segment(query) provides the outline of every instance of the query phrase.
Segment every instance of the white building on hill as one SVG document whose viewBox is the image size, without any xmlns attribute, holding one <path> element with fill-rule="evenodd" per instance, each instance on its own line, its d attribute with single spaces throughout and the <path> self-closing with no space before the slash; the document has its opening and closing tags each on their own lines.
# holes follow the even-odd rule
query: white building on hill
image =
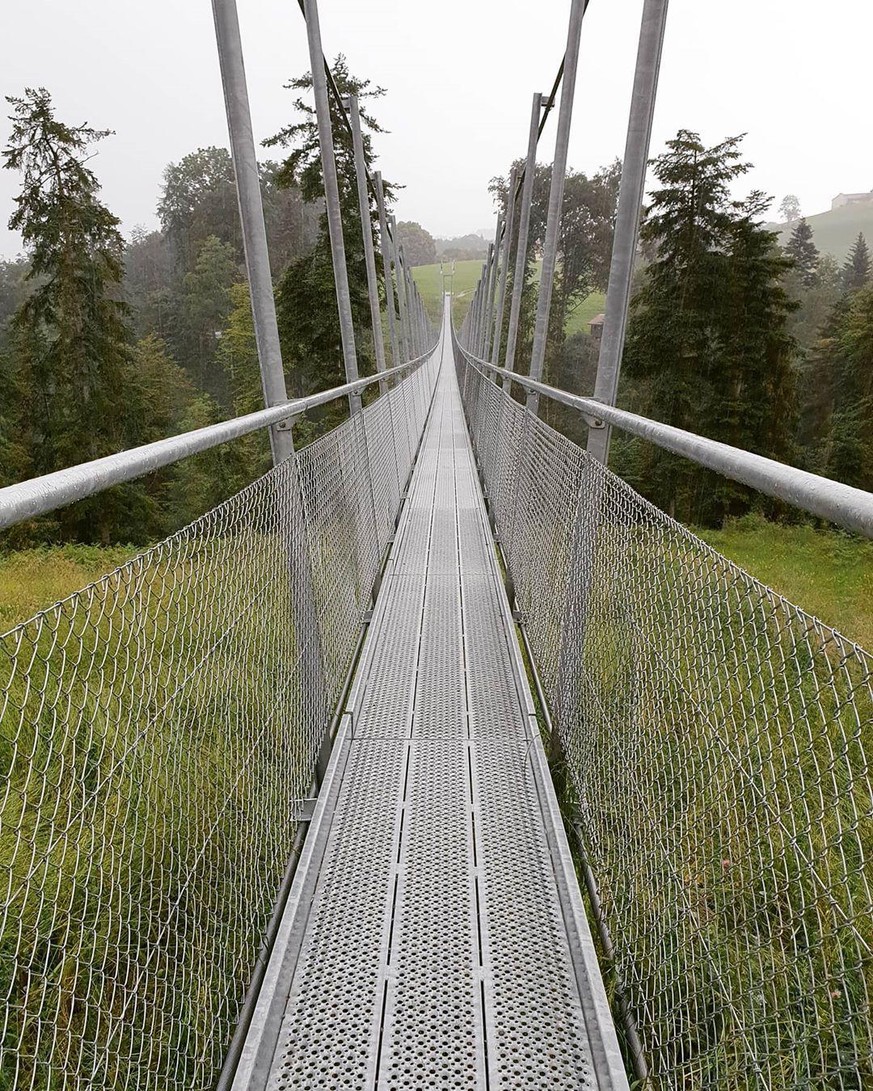
<svg viewBox="0 0 873 1091">
<path fill-rule="evenodd" d="M 873 190 L 867 192 L 846 194 L 842 192 L 832 199 L 832 211 L 849 204 L 860 203 L 873 203 Z"/>
</svg>

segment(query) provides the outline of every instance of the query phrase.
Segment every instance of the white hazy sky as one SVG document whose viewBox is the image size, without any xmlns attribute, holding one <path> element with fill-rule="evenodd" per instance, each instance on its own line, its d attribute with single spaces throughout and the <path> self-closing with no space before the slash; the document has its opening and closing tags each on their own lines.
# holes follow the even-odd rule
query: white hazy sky
<svg viewBox="0 0 873 1091">
<path fill-rule="evenodd" d="M 353 73 L 367 76 L 389 89 L 378 114 L 389 131 L 377 143 L 383 174 L 406 185 L 399 198 L 397 218 L 418 220 L 435 235 L 455 235 L 489 226 L 494 218 L 486 183 L 524 150 L 531 92 L 549 88 L 564 48 L 568 0 L 320 0 L 324 52 L 347 54 Z M 873 7 L 864 0 L 831 0 L 825 7 L 812 0 L 671 0 L 652 154 L 680 127 L 698 130 L 707 143 L 747 131 L 745 151 L 757 167 L 747 182 L 779 198 L 794 191 L 808 215 L 826 209 L 835 193 L 873 188 L 873 150 L 869 122 L 869 76 Z M 116 130 L 93 161 L 106 201 L 128 231 L 139 223 L 152 228 L 162 168 L 199 146 L 228 143 L 209 0 L 7 0 L 0 15 L 0 91 L 7 96 L 40 84 L 51 90 L 62 119 Z M 592 0 L 585 22 L 570 153 L 571 166 L 589 171 L 622 153 L 642 0 Z M 281 84 L 309 68 L 303 21 L 295 0 L 238 0 L 256 137 L 273 134 L 289 117 L 290 95 Z M 19 182 L 13 173 L 0 170 L 0 255 L 11 256 L 20 248 L 16 236 L 4 229 Z M 3 111 L 0 139 L 4 145 L 10 129 Z M 540 159 L 549 161 L 552 150 L 544 137 Z"/>
</svg>

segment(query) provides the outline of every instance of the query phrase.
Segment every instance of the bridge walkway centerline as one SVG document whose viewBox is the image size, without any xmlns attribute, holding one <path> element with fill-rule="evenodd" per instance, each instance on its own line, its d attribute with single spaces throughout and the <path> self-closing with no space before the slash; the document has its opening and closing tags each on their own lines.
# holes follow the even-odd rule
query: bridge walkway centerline
<svg viewBox="0 0 873 1091">
<path fill-rule="evenodd" d="M 421 447 L 361 657 L 235 1077 L 235 1090 L 468 1088 L 481 1091 L 628 1087 L 551 780 L 499 568 L 458 391 L 446 310 L 440 344 L 441 365 Z"/>
</svg>

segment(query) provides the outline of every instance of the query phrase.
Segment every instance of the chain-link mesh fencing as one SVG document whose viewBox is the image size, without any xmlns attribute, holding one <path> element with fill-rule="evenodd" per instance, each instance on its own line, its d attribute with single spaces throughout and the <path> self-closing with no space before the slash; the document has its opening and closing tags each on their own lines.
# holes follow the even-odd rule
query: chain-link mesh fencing
<svg viewBox="0 0 873 1091">
<path fill-rule="evenodd" d="M 533 416 L 457 353 L 459 376 L 468 421 L 496 528 L 560 743 L 566 785 L 586 863 L 596 877 L 606 930 L 607 976 L 643 1047 L 634 1067 L 649 1076 L 645 1085 L 665 1089 L 844 1089 L 873 1088 L 873 864 L 873 790 L 869 760 L 873 747 L 871 655 L 752 578 L 647 501 L 575 445 Z"/>
<path fill-rule="evenodd" d="M 371 593 L 423 426 L 439 360 L 435 355 L 382 398 L 178 534 L 0 638 L 0 1090 L 207 1088 L 214 1086 L 292 849 L 303 802 L 311 794 L 316 757 L 352 660 Z"/>
</svg>

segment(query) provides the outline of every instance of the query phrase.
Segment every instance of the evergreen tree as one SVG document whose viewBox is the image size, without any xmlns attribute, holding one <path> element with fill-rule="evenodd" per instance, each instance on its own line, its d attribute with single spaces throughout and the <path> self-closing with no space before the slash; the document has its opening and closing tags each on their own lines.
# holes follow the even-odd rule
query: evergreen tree
<svg viewBox="0 0 873 1091">
<path fill-rule="evenodd" d="M 288 378 L 289 394 L 300 396 L 344 382 L 341 342 L 326 214 L 321 214 L 317 244 L 304 256 L 291 264 L 280 279 L 277 292 L 277 312 Z M 331 96 L 330 103 L 351 301 L 355 327 L 358 331 L 371 329 L 361 226 L 358 208 L 352 141 L 345 122 Z M 265 142 L 266 146 L 292 149 L 276 174 L 280 185 L 298 187 L 305 202 L 323 202 L 323 183 L 315 109 L 299 94 L 313 86 L 310 72 L 289 82 L 288 88 L 299 93 L 292 104 L 300 118 Z M 336 59 L 332 71 L 341 95 L 357 94 L 361 108 L 364 150 L 368 166 L 374 159 L 371 134 L 384 131 L 364 104 L 385 94 L 384 90 L 352 75 L 342 54 Z M 359 370 L 363 375 L 373 370 L 372 362 L 359 342 Z M 314 416 L 325 421 L 335 419 L 338 409 L 329 407 Z M 386 199 L 393 197 L 393 186 L 386 182 Z M 375 211 L 371 209 L 371 231 L 377 226 Z"/>
<path fill-rule="evenodd" d="M 873 490 L 873 286 L 869 285 L 843 297 L 835 306 L 811 361 L 819 417 L 821 421 L 820 436 L 813 462 L 813 468 L 828 476 L 859 488 Z"/>
<path fill-rule="evenodd" d="M 217 347 L 216 358 L 229 384 L 235 416 L 258 411 L 265 407 L 249 292 L 247 283 L 237 283 L 230 288 L 231 308 L 227 323 Z M 240 487 L 269 470 L 272 463 L 269 436 L 265 429 L 237 440 L 234 449 L 239 456 Z"/>
<path fill-rule="evenodd" d="M 870 253 L 863 232 L 859 234 L 842 268 L 842 283 L 845 290 L 850 292 L 855 291 L 865 286 L 870 279 L 871 267 Z"/>
<path fill-rule="evenodd" d="M 10 98 L 12 133 L 3 154 L 6 168 L 23 172 L 23 184 L 9 226 L 21 232 L 31 262 L 27 278 L 33 288 L 12 319 L 11 339 L 18 377 L 17 429 L 28 456 L 28 473 L 39 475 L 113 452 L 122 447 L 126 431 L 124 376 L 130 356 L 127 306 L 120 297 L 124 246 L 117 218 L 98 200 L 99 182 L 87 164 L 89 147 L 110 133 L 86 126 L 70 127 L 56 117 L 48 91 L 28 88 L 22 98 Z M 87 501 L 61 511 L 54 519 L 64 536 L 109 541 L 126 508 L 123 491 L 115 490 L 96 501 Z"/>
<path fill-rule="evenodd" d="M 792 260 L 800 275 L 802 283 L 807 287 L 814 287 L 818 280 L 818 270 L 819 252 L 813 240 L 813 232 L 805 218 L 801 218 L 797 223 L 785 248 L 786 255 Z"/>
<path fill-rule="evenodd" d="M 706 149 L 697 134 L 682 130 L 653 165 L 660 187 L 654 192 L 643 228 L 643 241 L 653 255 L 633 307 L 625 355 L 625 393 L 632 387 L 632 407 L 664 422 L 773 457 L 785 458 L 790 450 L 793 397 L 791 357 L 793 344 L 784 327 L 792 305 L 780 283 L 788 264 L 775 247 L 775 236 L 756 224 L 768 202 L 759 192 L 740 203 L 731 199 L 732 183 L 750 168 L 740 155 L 740 137 Z M 650 446 L 620 445 L 638 486 L 669 512 L 694 523 L 718 523 L 728 514 L 738 514 L 749 507 L 749 495 L 742 488 Z"/>
<path fill-rule="evenodd" d="M 193 270 L 186 275 L 184 283 L 183 323 L 173 340 L 180 346 L 179 355 L 185 360 L 190 373 L 199 389 L 208 393 L 221 404 L 229 408 L 231 400 L 227 382 L 220 366 L 216 361 L 216 346 L 231 309 L 230 288 L 238 278 L 240 271 L 233 246 L 212 235 L 207 237 L 200 248 Z"/>
</svg>

